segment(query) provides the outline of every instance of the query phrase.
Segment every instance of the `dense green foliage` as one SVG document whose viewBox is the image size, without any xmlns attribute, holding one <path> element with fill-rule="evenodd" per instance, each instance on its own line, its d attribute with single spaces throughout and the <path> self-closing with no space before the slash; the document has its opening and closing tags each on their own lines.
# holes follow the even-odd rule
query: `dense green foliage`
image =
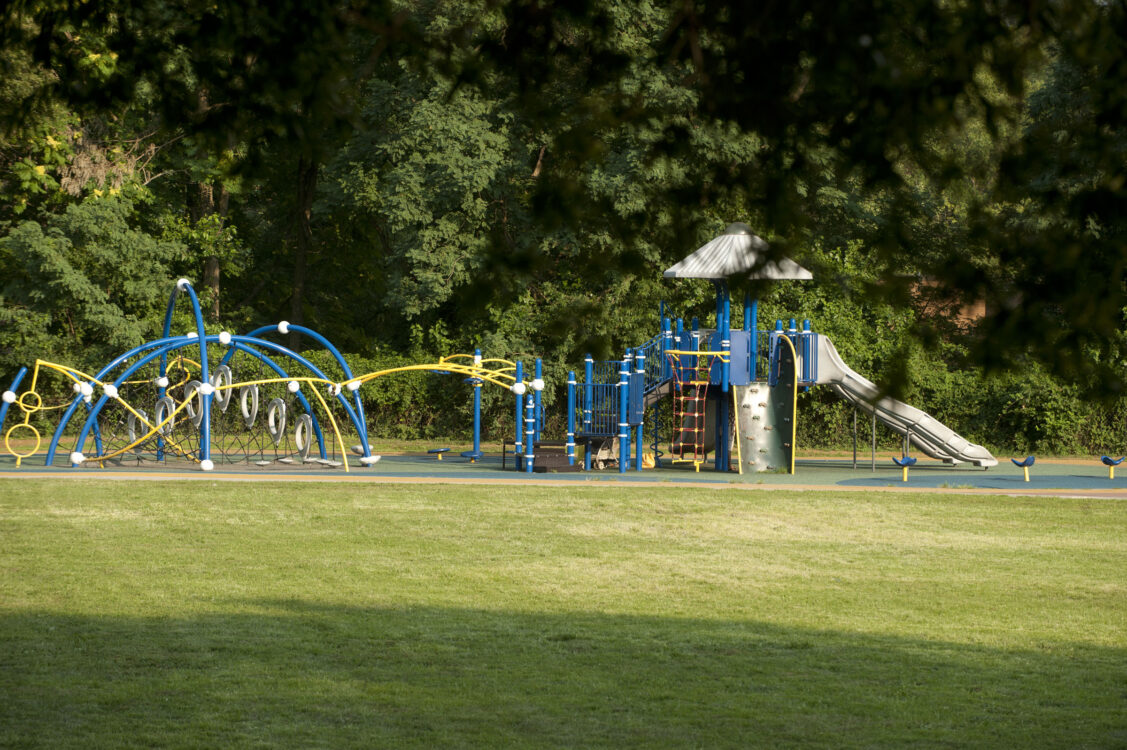
<svg viewBox="0 0 1127 750">
<path fill-rule="evenodd" d="M 813 2 L 770 7 L 695 1 L 672 8 L 645 0 L 543 3 L 516 1 L 191 2 L 106 2 L 76 4 L 15 2 L 0 17 L 0 379 L 39 356 L 90 368 L 158 330 L 164 300 L 179 275 L 194 279 L 213 327 L 236 330 L 285 318 L 320 330 L 353 358 L 355 368 L 482 348 L 488 355 L 543 359 L 554 384 L 588 352 L 607 359 L 655 334 L 660 299 L 680 314 L 708 316 L 712 291 L 706 283 L 663 282 L 660 271 L 738 219 L 815 271 L 815 283 L 769 286 L 732 280 L 737 301 L 748 288 L 763 301 L 761 320 L 809 318 L 835 341 L 850 364 L 982 444 L 1017 450 L 1112 450 L 1127 443 L 1124 350 L 1127 90 L 1123 89 L 1124 7 L 1074 0 L 1029 3 Z M 442 379 L 405 376 L 403 390 L 369 395 L 378 433 L 431 435 L 464 430 L 465 406 Z M 807 398 L 805 443 L 842 445 L 851 415 L 818 393 Z M 986 316 L 968 330 L 954 313 L 967 302 L 985 302 Z M 503 425 L 507 404 L 490 395 L 490 425 Z"/>
</svg>

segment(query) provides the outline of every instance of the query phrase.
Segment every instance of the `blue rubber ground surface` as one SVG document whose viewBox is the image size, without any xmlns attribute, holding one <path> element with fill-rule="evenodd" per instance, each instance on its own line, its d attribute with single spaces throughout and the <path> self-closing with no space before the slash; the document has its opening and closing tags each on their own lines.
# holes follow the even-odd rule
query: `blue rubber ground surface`
<svg viewBox="0 0 1127 750">
<path fill-rule="evenodd" d="M 502 470 L 500 457 L 487 456 L 474 463 L 455 455 L 438 462 L 433 455 L 387 455 L 371 467 L 362 466 L 352 458 L 349 471 L 312 464 L 302 465 L 273 464 L 265 468 L 246 463 L 219 464 L 209 476 L 271 479 L 348 477 L 353 480 L 405 479 L 446 481 L 545 480 L 564 482 L 670 482 L 709 485 L 726 485 L 867 488 L 972 489 L 1008 492 L 1062 490 L 1127 492 L 1127 469 L 1111 480 L 1105 467 L 1096 459 L 1091 462 L 1038 462 L 1031 470 L 1030 482 L 1024 482 L 1022 471 L 1006 461 L 988 470 L 963 466 L 954 467 L 923 459 L 910 470 L 907 484 L 901 481 L 901 473 L 888 456 L 878 458 L 874 471 L 868 457 L 853 468 L 851 461 L 836 459 L 799 459 L 795 475 L 717 473 L 706 465 L 698 472 L 686 466 L 620 473 L 616 470 L 530 474 L 513 471 L 510 457 L 507 470 Z M 48 470 L 39 456 L 23 460 L 23 468 L 16 468 L 14 456 L 0 456 L 0 474 L 10 478 L 22 474 L 99 477 L 117 474 L 202 475 L 197 465 L 181 461 L 164 463 L 128 461 L 101 467 L 70 468 L 62 457 Z"/>
</svg>

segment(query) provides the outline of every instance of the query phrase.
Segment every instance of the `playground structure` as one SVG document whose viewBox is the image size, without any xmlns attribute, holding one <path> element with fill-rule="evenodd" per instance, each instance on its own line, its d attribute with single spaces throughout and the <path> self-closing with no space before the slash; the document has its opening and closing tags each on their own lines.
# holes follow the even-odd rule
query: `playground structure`
<svg viewBox="0 0 1127 750">
<path fill-rule="evenodd" d="M 799 331 L 793 318 L 785 330 L 780 319 L 772 331 L 758 331 L 758 301 L 745 294 L 742 330 L 731 329 L 729 278 L 788 280 L 811 279 L 812 275 L 792 260 L 764 262 L 761 255 L 767 244 L 742 223 L 734 223 L 718 237 L 664 272 L 667 278 L 702 278 L 712 280 L 716 288 L 716 327 L 704 330 L 696 317 L 687 330 L 682 319 L 671 321 L 662 311 L 660 332 L 640 346 L 629 350 L 620 362 L 595 362 L 588 356 L 582 381 L 569 372 L 569 442 L 586 442 L 585 468 L 602 459 L 617 460 L 620 473 L 627 471 L 633 454 L 634 469 L 641 470 L 647 428 L 656 465 L 662 466 L 663 431 L 669 436 L 672 463 L 690 462 L 698 472 L 710 452 L 717 471 L 794 471 L 797 389 L 825 385 L 858 409 L 880 422 L 905 439 L 905 454 L 912 443 L 928 456 L 951 464 L 966 463 L 988 469 L 998 463 L 988 450 L 967 440 L 921 410 L 881 394 L 877 386 L 845 365 L 831 339 L 813 332 L 807 319 Z M 672 397 L 672 424 L 662 426 L 657 404 Z"/>
<path fill-rule="evenodd" d="M 0 402 L 0 430 L 13 405 L 23 417 L 4 432 L 4 449 L 16 457 L 16 465 L 37 454 L 43 442 L 39 427 L 51 411 L 61 411 L 50 437 L 44 464 L 52 467 L 63 439 L 79 431 L 69 454 L 70 466 L 103 466 L 107 462 L 184 460 L 210 472 L 217 461 L 260 465 L 306 463 L 349 469 L 348 452 L 355 454 L 361 466 L 371 466 L 381 459 L 371 451 L 360 389 L 381 377 L 414 371 L 461 375 L 473 388 L 474 448 L 461 454 L 472 461 L 480 459 L 481 389 L 486 383 L 504 388 L 516 395 L 517 439 L 529 445 L 522 455 L 525 470 L 532 471 L 532 446 L 543 426 L 542 365 L 537 359 L 534 379 L 525 382 L 522 362 L 483 358 L 481 354 L 443 356 L 438 363 L 410 365 L 355 376 L 338 350 L 316 331 L 284 321 L 240 335 L 205 333 L 200 303 L 190 282 L 181 278 L 170 295 L 162 337 L 121 354 L 92 376 L 69 366 L 38 360 L 33 367 L 27 390 L 17 393 L 29 369 L 21 368 Z M 302 355 L 264 337 L 272 333 L 308 336 L 330 353 L 344 378 L 333 379 Z M 182 335 L 171 335 L 173 312 L 182 296 L 191 304 L 196 329 Z M 42 394 L 52 374 L 70 386 L 58 403 L 47 404 Z"/>
<path fill-rule="evenodd" d="M 262 465 L 299 463 L 348 468 L 350 451 L 364 467 L 380 460 L 371 450 L 360 389 L 383 376 L 412 371 L 459 375 L 473 388 L 473 449 L 460 454 L 472 462 L 481 458 L 481 388 L 489 383 L 515 394 L 513 446 L 518 469 L 532 473 L 544 423 L 542 362 L 537 358 L 529 380 L 520 361 L 483 358 L 480 352 L 442 357 L 438 361 L 355 375 L 339 351 L 316 331 L 283 321 L 241 335 L 205 333 L 200 304 L 189 280 L 180 279 L 169 298 L 162 337 L 122 354 L 93 375 L 56 363 L 36 361 L 27 391 L 16 393 L 29 370 L 21 368 L 0 404 L 0 431 L 13 404 L 24 416 L 4 432 L 4 448 L 20 462 L 35 455 L 43 442 L 35 421 L 54 409 L 61 411 L 46 449 L 46 465 L 53 466 L 62 439 L 78 433 L 68 459 L 71 466 L 102 466 L 108 461 L 184 459 L 209 472 L 220 462 Z M 794 472 L 798 390 L 824 384 L 861 411 L 905 438 L 905 457 L 912 443 L 931 458 L 987 468 L 998 463 L 987 450 L 966 440 L 919 409 L 882 395 L 874 384 L 846 366 L 830 339 L 814 332 L 809 321 L 758 331 L 758 302 L 745 294 L 742 329 L 732 329 L 729 279 L 803 280 L 813 275 L 789 259 L 764 262 L 766 243 L 739 222 L 664 273 L 667 278 L 709 278 L 716 286 L 715 328 L 702 328 L 699 319 L 670 319 L 662 306 L 658 332 L 619 361 L 597 362 L 587 356 L 582 379 L 568 373 L 566 463 L 575 465 L 580 444 L 586 471 L 615 463 L 620 471 L 689 463 L 697 472 L 709 459 L 717 471 Z M 307 336 L 330 354 L 342 376 L 333 379 L 298 352 L 265 337 L 274 334 Z M 196 329 L 181 336 L 170 333 L 174 311 L 180 298 L 190 301 Z M 48 374 L 61 375 L 74 393 L 49 405 L 40 393 Z M 13 435 L 18 444 L 33 444 L 30 450 L 13 448 Z"/>
</svg>

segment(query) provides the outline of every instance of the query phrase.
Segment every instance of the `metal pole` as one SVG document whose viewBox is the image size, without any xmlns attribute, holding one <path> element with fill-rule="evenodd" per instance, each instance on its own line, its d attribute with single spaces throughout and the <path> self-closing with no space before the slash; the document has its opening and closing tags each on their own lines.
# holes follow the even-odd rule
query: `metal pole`
<svg viewBox="0 0 1127 750">
<path fill-rule="evenodd" d="M 876 450 L 876 420 L 875 407 L 872 413 L 871 451 L 871 470 L 875 473 L 876 465 L 876 460 L 875 456 Z"/>
<path fill-rule="evenodd" d="M 627 405 L 629 386 L 629 366 L 628 361 L 625 357 L 621 363 L 619 372 L 620 376 L 617 388 L 619 422 L 618 426 L 619 450 L 619 474 L 626 473 L 629 458 L 629 427 L 627 419 Z"/>
<path fill-rule="evenodd" d="M 641 412 L 639 415 L 639 422 L 636 428 L 635 470 L 641 471 L 643 468 L 644 434 L 644 396 L 640 401 Z M 635 354 L 635 377 L 640 381 L 638 388 L 641 394 L 644 390 L 645 366 L 645 354 L 640 352 Z"/>
<path fill-rule="evenodd" d="M 542 361 L 539 357 L 535 359 L 534 370 L 535 375 L 532 384 L 535 402 L 535 421 L 534 425 L 535 433 L 535 439 L 539 442 L 543 424 L 542 390 L 544 386 L 543 375 Z"/>
<path fill-rule="evenodd" d="M 525 469 L 526 473 L 533 473 L 534 449 L 533 443 L 535 432 L 535 397 L 531 394 L 527 394 L 525 405 L 525 429 L 524 442 L 525 448 L 524 453 Z"/>
<path fill-rule="evenodd" d="M 855 471 L 857 467 L 857 409 L 855 405 L 853 412 L 852 448 L 853 446 L 852 467 Z"/>
<path fill-rule="evenodd" d="M 576 398 L 576 377 L 574 371 L 568 371 L 567 404 L 567 438 L 566 451 L 569 465 L 575 465 L 575 438 L 576 424 L 575 420 Z"/>
<path fill-rule="evenodd" d="M 587 437 L 585 445 L 584 466 L 585 470 L 590 471 L 592 467 L 591 435 L 593 416 L 594 384 L 594 365 L 592 356 L 587 354 L 585 360 L 584 410 L 583 414 L 584 432 Z"/>
<path fill-rule="evenodd" d="M 523 397 L 526 387 L 523 381 L 523 363 L 517 360 L 515 367 L 513 391 L 516 396 L 515 403 L 515 442 L 514 457 L 520 453 L 523 442 Z"/>
</svg>

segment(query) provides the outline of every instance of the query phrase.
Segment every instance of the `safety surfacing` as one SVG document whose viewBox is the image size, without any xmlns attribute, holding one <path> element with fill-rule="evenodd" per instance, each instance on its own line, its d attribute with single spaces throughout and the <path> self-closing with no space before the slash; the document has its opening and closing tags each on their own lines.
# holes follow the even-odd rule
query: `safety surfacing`
<svg viewBox="0 0 1127 750">
<path fill-rule="evenodd" d="M 1016 494 L 1077 494 L 1127 498 L 1127 476 L 1108 477 L 1108 470 L 1097 461 L 1038 462 L 1031 470 L 1029 483 L 1020 469 L 1006 462 L 987 470 L 964 465 L 954 466 L 923 460 L 910 469 L 906 483 L 889 457 L 861 461 L 821 458 L 798 459 L 795 474 L 715 472 L 708 463 L 695 472 L 691 464 L 620 473 L 617 469 L 587 472 L 529 473 L 514 471 L 512 456 L 503 465 L 500 455 L 486 455 L 474 462 L 456 455 L 439 462 L 433 455 L 386 455 L 375 465 L 363 466 L 352 456 L 348 469 L 323 463 L 285 463 L 272 461 L 261 466 L 251 462 L 218 463 L 214 471 L 203 473 L 196 464 L 185 461 L 125 461 L 71 468 L 63 457 L 47 468 L 41 455 L 26 458 L 18 469 L 13 456 L 0 456 L 0 478 L 39 477 L 68 477 L 140 479 L 286 480 L 456 482 L 476 483 L 519 482 L 562 484 L 586 483 L 631 485 L 658 483 L 721 487 L 874 490 L 914 490 Z"/>
</svg>

